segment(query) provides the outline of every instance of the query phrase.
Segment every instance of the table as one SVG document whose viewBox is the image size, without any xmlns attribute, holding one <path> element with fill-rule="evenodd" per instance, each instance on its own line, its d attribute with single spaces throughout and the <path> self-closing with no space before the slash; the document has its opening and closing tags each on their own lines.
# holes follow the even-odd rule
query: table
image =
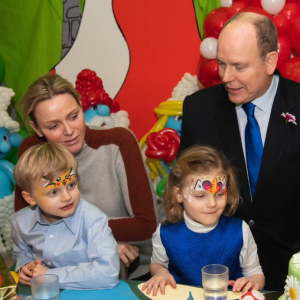
<svg viewBox="0 0 300 300">
<path fill-rule="evenodd" d="M 138 285 L 143 282 L 141 281 L 127 280 L 120 280 L 121 283 L 126 283 L 129 287 L 133 293 L 134 295 L 127 293 L 127 299 L 135 299 L 134 294 L 138 299 L 145 300 L 149 300 L 149 298 L 142 293 L 138 288 Z M 112 294 L 112 290 L 105 290 L 106 294 L 101 297 L 101 293 L 99 293 L 99 297 L 95 297 L 98 299 L 116 299 L 117 296 L 120 300 L 124 299 L 124 294 L 120 293 L 119 294 L 113 293 Z M 278 292 L 266 292 L 265 296 L 266 300 L 278 300 L 278 298 L 283 294 L 283 290 Z M 22 294 L 29 295 L 31 294 L 30 286 L 22 285 L 23 284 L 18 284 L 18 291 L 17 289 L 18 294 Z M 83 293 L 87 294 L 87 297 L 90 291 L 80 291 L 81 295 Z M 66 299 L 70 299 L 67 297 L 63 298 Z M 71 291 L 75 293 L 77 292 L 75 291 Z M 62 293 L 61 296 L 63 295 Z M 88 300 L 90 299 L 85 299 Z M 187 299 L 182 299 L 185 300 Z"/>
</svg>

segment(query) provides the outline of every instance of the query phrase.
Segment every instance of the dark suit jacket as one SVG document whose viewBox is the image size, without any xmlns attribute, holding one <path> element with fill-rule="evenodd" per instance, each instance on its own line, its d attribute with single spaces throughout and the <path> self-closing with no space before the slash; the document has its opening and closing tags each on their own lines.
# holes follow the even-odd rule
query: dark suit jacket
<svg viewBox="0 0 300 300">
<path fill-rule="evenodd" d="M 271 112 L 264 148 L 260 171 L 253 201 L 251 202 L 246 166 L 241 142 L 235 105 L 229 101 L 227 92 L 223 86 L 219 85 L 199 91 L 190 96 L 186 97 L 183 107 L 182 134 L 179 152 L 193 144 L 210 145 L 224 152 L 236 170 L 240 191 L 241 201 L 236 214 L 249 224 L 257 245 L 259 258 L 266 278 L 266 290 L 283 290 L 288 272 L 288 264 L 291 257 L 300 250 L 300 125 L 285 122 L 281 114 L 288 112 L 294 115 L 300 121 L 300 84 L 284 78 L 276 71 L 280 78 L 278 87 Z"/>
</svg>

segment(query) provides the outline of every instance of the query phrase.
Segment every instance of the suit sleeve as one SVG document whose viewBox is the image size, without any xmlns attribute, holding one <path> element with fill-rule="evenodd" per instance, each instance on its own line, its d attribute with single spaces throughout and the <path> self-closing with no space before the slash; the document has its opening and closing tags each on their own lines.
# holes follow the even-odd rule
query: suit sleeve
<svg viewBox="0 0 300 300">
<path fill-rule="evenodd" d="M 18 160 L 24 152 L 31 147 L 38 144 L 45 142 L 45 140 L 40 139 L 35 135 L 31 135 L 25 139 L 22 143 L 19 148 L 18 155 Z M 25 207 L 29 205 L 24 199 L 21 193 L 23 193 L 22 192 L 19 186 L 16 183 L 15 188 L 15 211 L 18 211 Z"/>
<path fill-rule="evenodd" d="M 184 101 L 183 106 L 182 125 L 181 131 L 180 146 L 178 151 L 177 156 L 184 150 L 192 145 L 191 141 L 190 140 L 189 134 L 188 115 L 188 108 L 187 108 L 189 96 L 187 96 Z"/>
</svg>

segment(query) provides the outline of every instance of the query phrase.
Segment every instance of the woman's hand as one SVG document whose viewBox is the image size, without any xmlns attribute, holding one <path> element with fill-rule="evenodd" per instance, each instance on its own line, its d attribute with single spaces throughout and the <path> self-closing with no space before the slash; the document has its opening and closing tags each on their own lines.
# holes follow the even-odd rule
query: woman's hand
<svg viewBox="0 0 300 300">
<path fill-rule="evenodd" d="M 160 291 L 163 296 L 165 293 L 165 287 L 166 285 L 170 285 L 174 288 L 176 288 L 176 282 L 174 278 L 169 272 L 166 268 L 162 267 L 154 276 L 143 285 L 142 290 L 143 292 L 146 288 L 147 289 L 146 293 L 149 294 L 151 293 L 151 289 L 153 288 L 153 296 L 157 295 L 158 289 L 160 286 Z"/>
<path fill-rule="evenodd" d="M 128 244 L 118 244 L 118 250 L 119 256 L 122 261 L 125 265 L 127 267 L 129 267 L 132 262 L 139 256 L 139 248 L 135 246 Z"/>
<path fill-rule="evenodd" d="M 21 284 L 30 285 L 32 284 L 30 282 L 33 276 L 33 270 L 36 266 L 37 265 L 41 265 L 42 263 L 42 261 L 40 260 L 36 260 L 34 261 L 29 263 L 23 266 L 20 272 L 19 277 L 19 281 Z"/>
</svg>

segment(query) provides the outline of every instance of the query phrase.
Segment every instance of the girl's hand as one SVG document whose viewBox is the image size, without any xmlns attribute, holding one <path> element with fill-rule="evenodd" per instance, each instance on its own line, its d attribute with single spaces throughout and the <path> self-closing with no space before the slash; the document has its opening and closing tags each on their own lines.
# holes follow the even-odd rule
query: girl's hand
<svg viewBox="0 0 300 300">
<path fill-rule="evenodd" d="M 252 290 L 259 290 L 259 284 L 254 282 L 251 278 L 243 277 L 236 280 L 237 281 L 231 280 L 229 281 L 229 285 L 233 286 L 232 287 L 232 291 L 235 292 L 246 292 L 251 289 Z"/>
<path fill-rule="evenodd" d="M 165 293 L 165 287 L 166 285 L 170 285 L 174 288 L 176 288 L 176 282 L 173 276 L 165 269 L 164 269 L 160 271 L 143 285 L 142 290 L 143 292 L 146 288 L 147 290 L 147 292 L 145 293 L 150 294 L 151 292 L 152 287 L 153 289 L 153 296 L 156 296 L 157 294 L 158 289 L 160 286 L 160 291 L 163 296 Z"/>
</svg>

